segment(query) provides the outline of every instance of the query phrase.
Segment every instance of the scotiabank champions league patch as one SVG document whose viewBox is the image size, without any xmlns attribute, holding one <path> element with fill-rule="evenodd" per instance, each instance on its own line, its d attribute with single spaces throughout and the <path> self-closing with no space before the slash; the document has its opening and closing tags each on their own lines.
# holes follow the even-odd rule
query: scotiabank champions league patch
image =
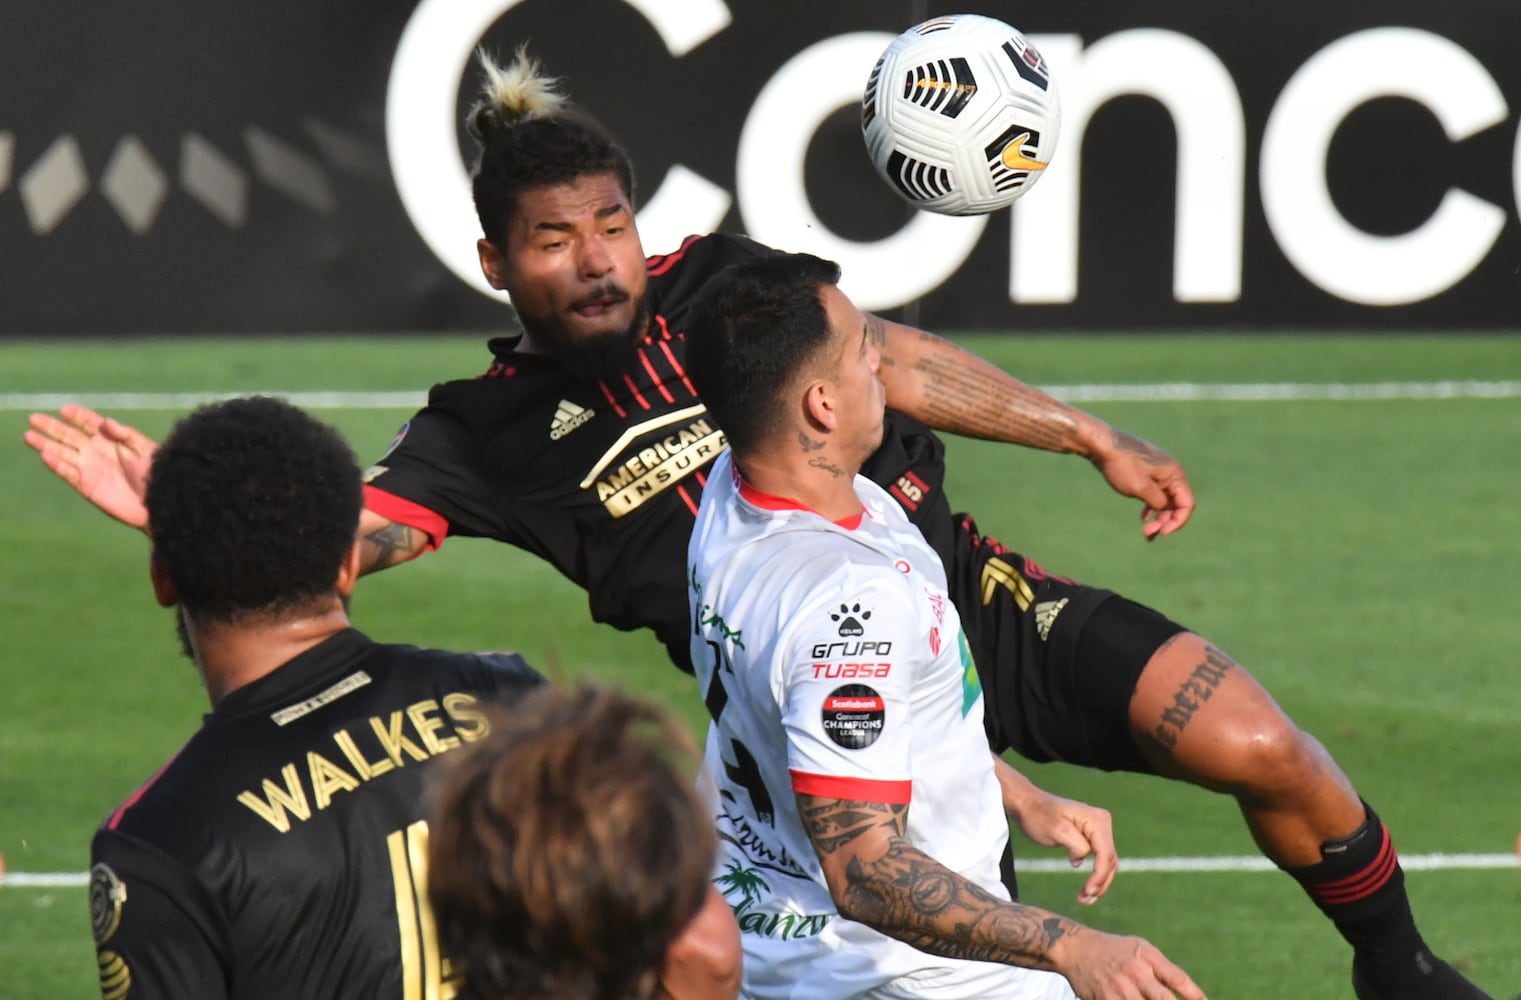
<svg viewBox="0 0 1521 1000">
<path fill-rule="evenodd" d="M 847 749 L 860 749 L 870 746 L 880 737 L 885 723 L 885 707 L 883 699 L 874 689 L 865 685 L 851 684 L 836 688 L 824 701 L 822 711 L 822 725 L 829 738 L 838 745 Z"/>
</svg>

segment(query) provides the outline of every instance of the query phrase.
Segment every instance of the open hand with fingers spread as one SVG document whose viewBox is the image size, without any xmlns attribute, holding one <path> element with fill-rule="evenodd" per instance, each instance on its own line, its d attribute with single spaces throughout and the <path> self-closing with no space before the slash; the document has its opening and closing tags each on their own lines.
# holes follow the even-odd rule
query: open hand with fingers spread
<svg viewBox="0 0 1521 1000">
<path fill-rule="evenodd" d="M 40 413 L 31 414 L 24 441 L 38 452 L 46 466 L 95 506 L 122 523 L 147 531 L 147 513 L 143 501 L 147 486 L 147 475 L 158 443 L 135 429 L 80 406 L 63 406 L 58 417 Z"/>
</svg>

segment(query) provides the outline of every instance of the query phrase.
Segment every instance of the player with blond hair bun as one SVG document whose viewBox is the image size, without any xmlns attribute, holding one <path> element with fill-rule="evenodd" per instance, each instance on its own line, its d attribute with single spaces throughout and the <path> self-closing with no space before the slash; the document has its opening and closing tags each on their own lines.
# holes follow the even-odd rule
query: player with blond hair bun
<svg viewBox="0 0 1521 1000">
<path fill-rule="evenodd" d="M 691 671 L 683 557 L 703 485 L 725 439 L 685 372 L 686 341 L 706 334 L 692 322 L 692 299 L 707 280 L 729 264 L 777 252 L 740 236 L 692 236 L 675 251 L 646 259 L 635 224 L 633 171 L 626 154 L 599 125 L 561 95 L 522 52 L 504 78 L 517 80 L 471 116 L 482 147 L 473 181 L 482 271 L 492 286 L 509 292 L 525 332 L 489 342 L 492 359 L 482 376 L 440 384 L 370 472 L 361 536 L 367 572 L 404 562 L 456 535 L 490 537 L 537 554 L 588 591 L 591 617 L 622 629 L 651 628 L 679 667 Z M 1183 528 L 1195 505 L 1181 465 L 1163 450 L 1032 387 L 935 335 L 868 315 L 889 411 L 882 444 L 861 469 L 897 502 L 943 561 L 986 697 L 988 744 L 1026 757 L 1181 779 L 1233 797 L 1260 849 L 1295 880 L 1353 947 L 1353 981 L 1360 1000 L 1474 1000 L 1485 995 L 1430 951 L 1415 924 L 1390 833 L 1319 741 L 1296 725 L 1251 674 L 1222 649 L 1168 617 L 1109 591 L 1060 577 L 980 531 L 972 516 L 953 513 L 944 491 L 943 431 L 1083 457 L 1116 492 L 1142 502 L 1142 536 L 1154 540 Z M 151 441 L 90 411 L 71 408 L 63 421 L 35 414 L 29 440 L 53 469 L 113 516 L 141 527 L 145 522 L 132 483 Z M 1009 785 L 1005 805 L 1031 838 L 1107 857 L 1108 817 L 1023 786 Z M 1081 898 L 1091 902 L 1106 883 L 1088 881 Z"/>
</svg>

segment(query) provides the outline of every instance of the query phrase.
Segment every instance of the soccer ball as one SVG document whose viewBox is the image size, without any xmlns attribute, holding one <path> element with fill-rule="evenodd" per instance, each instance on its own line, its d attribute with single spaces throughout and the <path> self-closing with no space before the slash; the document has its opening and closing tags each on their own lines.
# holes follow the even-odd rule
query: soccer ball
<svg viewBox="0 0 1521 1000">
<path fill-rule="evenodd" d="M 1017 29 L 992 17 L 965 14 L 933 18 L 904 31 L 887 47 L 869 77 L 863 98 L 862 127 L 867 150 L 877 170 L 905 200 L 917 207 L 948 215 L 986 214 L 1007 206 L 1034 186 L 1051 160 L 1059 134 L 1060 110 L 1056 88 L 1044 59 Z"/>
</svg>

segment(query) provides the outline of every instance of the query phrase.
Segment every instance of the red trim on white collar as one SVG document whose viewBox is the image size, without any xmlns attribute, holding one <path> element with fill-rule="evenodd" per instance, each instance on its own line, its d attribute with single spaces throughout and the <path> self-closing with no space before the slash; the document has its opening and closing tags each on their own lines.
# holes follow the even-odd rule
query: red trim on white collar
<svg viewBox="0 0 1521 1000">
<path fill-rule="evenodd" d="M 790 510 L 800 510 L 823 515 L 809 507 L 793 499 L 777 496 L 760 490 L 747 483 L 736 465 L 730 464 L 734 483 L 741 497 L 753 505 L 762 509 L 775 511 Z M 863 503 L 860 511 L 853 515 L 831 522 L 847 530 L 857 530 L 866 511 Z"/>
</svg>

